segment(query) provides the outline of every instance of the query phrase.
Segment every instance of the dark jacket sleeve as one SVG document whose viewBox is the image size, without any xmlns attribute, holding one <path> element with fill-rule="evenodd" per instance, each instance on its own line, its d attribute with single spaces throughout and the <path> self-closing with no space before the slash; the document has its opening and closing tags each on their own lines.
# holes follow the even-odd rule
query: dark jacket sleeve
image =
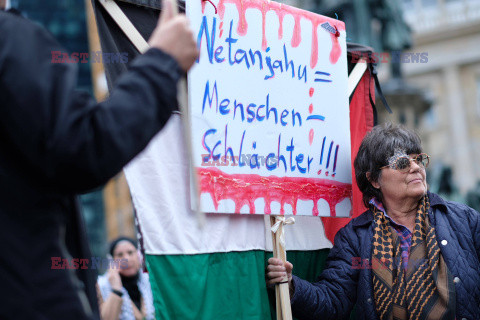
<svg viewBox="0 0 480 320">
<path fill-rule="evenodd" d="M 15 156 L 25 170 L 37 173 L 36 182 L 68 193 L 84 191 L 104 183 L 115 174 L 148 144 L 149 140 L 163 127 L 176 107 L 176 85 L 180 72 L 177 62 L 170 56 L 157 49 L 151 49 L 132 63 L 129 71 L 120 78 L 115 89 L 106 101 L 97 103 L 87 94 L 75 90 L 77 73 L 76 63 L 54 63 L 54 52 L 66 52 L 44 29 L 25 19 L 0 11 L 0 123 L 3 146 L 9 147 L 8 153 Z"/>
<path fill-rule="evenodd" d="M 470 227 L 473 240 L 478 260 L 479 262 L 480 260 L 480 213 L 472 208 L 468 207 L 467 217 L 468 217 Z"/>
<path fill-rule="evenodd" d="M 356 296 L 359 270 L 353 268 L 352 261 L 354 257 L 359 257 L 358 243 L 355 243 L 352 238 L 354 231 L 351 224 L 349 224 L 340 230 L 335 237 L 334 242 L 335 243 L 328 256 L 325 269 L 320 276 L 319 281 L 315 283 L 310 283 L 293 275 L 294 293 L 291 300 L 293 316 L 301 320 L 310 319 L 348 319 L 351 311 L 356 300 Z"/>
</svg>

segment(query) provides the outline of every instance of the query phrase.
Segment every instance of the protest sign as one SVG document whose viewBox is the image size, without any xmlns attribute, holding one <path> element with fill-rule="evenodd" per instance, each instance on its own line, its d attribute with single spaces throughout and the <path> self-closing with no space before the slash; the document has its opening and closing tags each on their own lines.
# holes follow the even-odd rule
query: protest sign
<svg viewBox="0 0 480 320">
<path fill-rule="evenodd" d="M 191 121 L 194 170 L 198 176 L 201 210 L 207 212 L 229 213 L 288 214 L 323 216 L 347 215 L 351 207 L 351 172 L 349 103 L 347 93 L 346 34 L 343 22 L 272 1 L 260 0 L 216 0 L 210 1 L 187 1 L 187 11 L 200 51 L 200 58 L 188 74 L 189 109 Z"/>
</svg>

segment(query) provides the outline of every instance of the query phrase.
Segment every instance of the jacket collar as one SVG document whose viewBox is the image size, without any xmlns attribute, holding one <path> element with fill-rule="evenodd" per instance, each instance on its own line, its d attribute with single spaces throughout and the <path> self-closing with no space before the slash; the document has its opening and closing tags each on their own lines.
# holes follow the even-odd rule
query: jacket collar
<svg viewBox="0 0 480 320">
<path fill-rule="evenodd" d="M 372 212 L 370 209 L 366 211 L 358 217 L 353 219 L 352 224 L 354 228 L 360 227 L 363 226 L 370 224 L 373 220 L 373 216 L 374 217 Z"/>
<path fill-rule="evenodd" d="M 369 209 L 357 218 L 353 219 L 352 224 L 354 228 L 355 228 L 367 225 L 371 223 L 372 222 L 374 218 L 373 214 L 370 209 Z M 429 196 L 430 204 L 431 208 L 438 207 L 442 207 L 447 208 L 446 203 L 441 197 L 436 194 L 429 192 L 427 192 L 428 196 Z M 445 210 L 446 213 L 449 210 Z"/>
<path fill-rule="evenodd" d="M 432 208 L 435 207 L 439 207 L 441 206 L 445 208 L 446 209 L 447 207 L 445 200 L 438 195 L 434 193 L 428 192 L 429 199 L 430 201 L 430 205 Z M 448 212 L 448 210 L 447 210 L 444 211 Z"/>
</svg>

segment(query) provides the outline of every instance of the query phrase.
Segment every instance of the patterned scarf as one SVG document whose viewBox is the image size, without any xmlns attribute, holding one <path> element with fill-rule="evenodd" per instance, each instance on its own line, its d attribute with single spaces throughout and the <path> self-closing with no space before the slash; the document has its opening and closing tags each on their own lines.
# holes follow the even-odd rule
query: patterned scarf
<svg viewBox="0 0 480 320">
<path fill-rule="evenodd" d="M 374 296 L 377 314 L 381 320 L 392 320 L 423 319 L 427 320 L 438 319 L 446 320 L 455 319 L 455 291 L 453 279 L 441 254 L 437 241 L 434 228 L 430 225 L 427 213 L 430 207 L 428 196 L 426 194 L 418 205 L 407 270 L 402 269 L 400 242 L 397 232 L 393 229 L 382 211 L 374 206 L 370 207 L 374 214 L 375 226 L 373 240 L 372 263 Z"/>
</svg>

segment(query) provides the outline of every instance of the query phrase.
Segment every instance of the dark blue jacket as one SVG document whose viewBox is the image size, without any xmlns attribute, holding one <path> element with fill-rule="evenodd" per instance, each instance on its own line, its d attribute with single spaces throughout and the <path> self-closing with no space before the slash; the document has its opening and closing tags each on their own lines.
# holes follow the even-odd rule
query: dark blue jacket
<svg viewBox="0 0 480 320">
<path fill-rule="evenodd" d="M 374 221 L 372 211 L 367 211 L 360 216 L 354 219 L 337 233 L 324 270 L 320 276 L 319 282 L 311 283 L 294 276 L 293 281 L 295 290 L 292 300 L 292 309 L 294 316 L 300 319 L 348 319 L 353 307 L 355 306 L 356 319 L 379 319 L 375 310 L 372 280 L 372 270 L 368 268 L 372 252 L 372 241 Z M 446 201 L 434 194 L 430 193 L 431 209 L 429 213 L 429 218 L 436 231 L 436 236 L 443 256 L 448 267 L 454 278 L 456 294 L 456 319 L 480 319 L 480 213 L 462 204 Z"/>
</svg>

